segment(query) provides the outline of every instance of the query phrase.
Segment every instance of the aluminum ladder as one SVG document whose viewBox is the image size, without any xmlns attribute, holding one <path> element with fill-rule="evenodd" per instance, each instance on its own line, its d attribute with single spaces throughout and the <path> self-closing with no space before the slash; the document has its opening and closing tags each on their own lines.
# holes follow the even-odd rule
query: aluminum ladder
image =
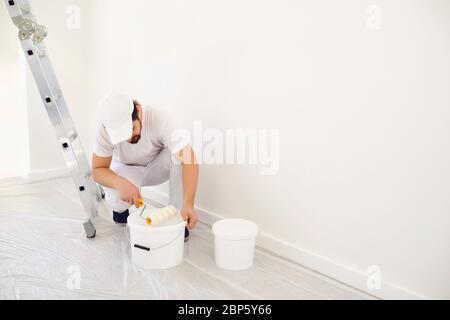
<svg viewBox="0 0 450 320">
<path fill-rule="evenodd" d="M 28 0 L 4 0 L 13 22 L 19 30 L 19 39 L 36 84 L 54 130 L 66 164 L 70 171 L 86 215 L 83 225 L 87 238 L 95 238 L 96 230 L 93 221 L 99 215 L 100 211 L 108 212 L 109 208 L 104 200 L 104 193 L 102 188 L 93 181 L 90 167 L 60 87 L 48 55 L 44 40 L 47 35 L 46 27 L 38 24 L 33 14 Z"/>
</svg>

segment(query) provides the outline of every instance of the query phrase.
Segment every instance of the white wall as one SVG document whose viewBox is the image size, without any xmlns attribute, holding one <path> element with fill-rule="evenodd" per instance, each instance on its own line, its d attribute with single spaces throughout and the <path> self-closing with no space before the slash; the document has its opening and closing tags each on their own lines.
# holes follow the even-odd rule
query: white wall
<svg viewBox="0 0 450 320">
<path fill-rule="evenodd" d="M 226 217 L 240 217 L 254 219 L 265 232 L 296 247 L 362 273 L 371 265 L 380 266 L 384 283 L 391 283 L 408 293 L 437 298 L 450 298 L 449 252 L 450 202 L 450 94 L 450 2 L 444 0 L 424 1 L 293 1 L 217 1 L 206 0 L 184 1 L 129 1 L 126 6 L 120 1 L 97 1 L 100 16 L 97 47 L 103 86 L 120 87 L 146 102 L 155 103 L 178 112 L 188 126 L 198 118 L 206 127 L 229 128 L 279 128 L 281 136 L 279 175 L 260 177 L 258 168 L 247 166 L 203 166 L 197 203 L 200 207 Z M 381 31 L 366 28 L 368 5 L 380 5 L 382 16 Z"/>
<path fill-rule="evenodd" d="M 20 46 L 17 37 L 17 30 L 12 23 L 6 8 L 3 4 L 0 7 L 0 117 L 0 144 L 1 148 L 0 159 L 0 179 L 26 175 L 29 168 L 28 141 L 28 125 L 26 107 L 25 64 L 24 58 L 19 54 Z"/>
<path fill-rule="evenodd" d="M 46 43 L 56 73 L 77 130 L 89 158 L 92 151 L 92 137 L 95 121 L 96 101 L 92 99 L 93 92 L 95 92 L 92 73 L 95 72 L 90 65 L 93 59 L 92 48 L 92 1 L 86 0 L 73 0 L 53 1 L 49 7 L 49 0 L 33 0 L 31 3 L 38 22 L 46 26 L 49 34 Z M 33 172 L 66 167 L 52 127 L 30 71 L 28 70 L 27 78 L 28 86 L 28 112 L 30 132 L 30 148 L 31 170 Z M 73 6 L 80 8 L 80 28 L 72 29 L 75 22 L 74 11 L 69 9 Z"/>
<path fill-rule="evenodd" d="M 450 298 L 450 251 L 448 245 L 450 238 L 450 151 L 450 90 L 450 2 L 443 0 L 403 0 L 389 1 L 333 0 L 227 1 L 212 0 L 170 1 L 129 0 L 126 5 L 118 0 L 84 0 L 52 2 L 51 11 L 46 0 L 34 0 L 33 5 L 40 21 L 51 31 L 47 43 L 73 117 L 89 155 L 91 150 L 96 102 L 109 88 L 121 89 L 148 103 L 154 103 L 178 113 L 189 128 L 194 120 L 201 120 L 206 128 L 280 128 L 280 171 L 276 176 L 260 176 L 258 166 L 203 166 L 197 205 L 224 217 L 240 217 L 255 220 L 265 233 L 311 255 L 323 257 L 325 273 L 342 280 L 336 265 L 363 275 L 369 266 L 380 266 L 383 284 L 393 284 L 398 290 L 393 292 L 435 298 Z M 43 107 L 33 85 L 29 83 L 30 155 L 32 171 L 65 166 Z M 78 4 L 82 11 L 82 29 L 70 32 L 65 26 L 67 5 Z M 368 5 L 380 5 L 382 22 L 380 31 L 366 28 Z M 364 288 L 366 279 L 362 278 L 350 284 Z M 382 290 L 373 294 L 385 297 L 393 297 Z"/>
</svg>

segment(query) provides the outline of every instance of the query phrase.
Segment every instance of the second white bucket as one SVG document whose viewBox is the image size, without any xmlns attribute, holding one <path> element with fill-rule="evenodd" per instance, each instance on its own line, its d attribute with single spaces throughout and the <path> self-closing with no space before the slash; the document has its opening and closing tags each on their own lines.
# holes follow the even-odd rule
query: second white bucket
<svg viewBox="0 0 450 320">
<path fill-rule="evenodd" d="M 215 223 L 212 227 L 212 231 L 214 235 L 215 249 L 215 259 L 216 265 L 220 268 L 228 270 L 244 270 L 250 268 L 253 264 L 256 239 L 259 231 L 257 225 L 251 221 L 239 219 L 226 219 Z"/>
<path fill-rule="evenodd" d="M 132 260 L 134 264 L 145 269 L 167 269 L 175 266 L 179 264 L 183 261 L 184 242 L 184 232 L 186 223 L 179 214 L 175 217 L 160 225 L 156 226 L 150 226 L 146 225 L 145 220 L 140 217 L 138 213 L 133 213 L 128 218 L 128 226 L 130 230 L 130 239 L 132 255 Z"/>
</svg>

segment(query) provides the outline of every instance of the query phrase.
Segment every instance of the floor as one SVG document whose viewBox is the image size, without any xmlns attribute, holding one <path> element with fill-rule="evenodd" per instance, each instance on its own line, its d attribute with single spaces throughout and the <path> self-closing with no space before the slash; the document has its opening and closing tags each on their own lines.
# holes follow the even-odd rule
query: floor
<svg viewBox="0 0 450 320">
<path fill-rule="evenodd" d="M 97 237 L 91 240 L 85 238 L 81 224 L 82 208 L 70 178 L 61 178 L 26 184 L 0 184 L 0 299 L 371 299 L 372 297 L 260 249 L 256 250 L 254 266 L 250 270 L 234 272 L 219 269 L 214 265 L 213 238 L 209 227 L 200 223 L 185 246 L 185 261 L 175 268 L 161 271 L 145 271 L 137 269 L 131 262 L 130 249 L 126 235 L 126 229 L 101 218 L 96 219 Z"/>
</svg>

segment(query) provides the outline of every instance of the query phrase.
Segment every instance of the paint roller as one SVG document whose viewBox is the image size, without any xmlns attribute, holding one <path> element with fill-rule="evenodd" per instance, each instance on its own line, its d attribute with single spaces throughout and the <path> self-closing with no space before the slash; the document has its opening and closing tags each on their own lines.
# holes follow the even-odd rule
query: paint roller
<svg viewBox="0 0 450 320">
<path fill-rule="evenodd" d="M 170 205 L 162 208 L 150 208 L 146 209 L 147 207 L 143 199 L 139 199 L 138 203 L 139 207 L 143 205 L 144 206 L 139 215 L 145 220 L 147 225 L 155 226 L 167 221 L 172 218 L 178 214 L 178 210 L 174 206 Z"/>
</svg>

